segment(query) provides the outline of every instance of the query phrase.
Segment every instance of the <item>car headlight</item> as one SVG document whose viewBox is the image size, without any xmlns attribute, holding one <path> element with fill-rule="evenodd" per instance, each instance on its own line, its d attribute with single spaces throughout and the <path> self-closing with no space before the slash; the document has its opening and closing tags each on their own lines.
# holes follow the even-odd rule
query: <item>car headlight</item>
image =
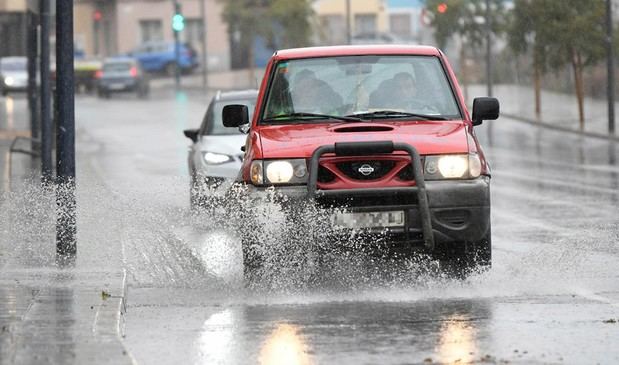
<svg viewBox="0 0 619 365">
<path fill-rule="evenodd" d="M 476 178 L 480 176 L 481 172 L 481 162 L 477 154 L 463 154 L 459 155 L 445 155 L 425 156 L 425 173 L 424 175 L 427 180 L 446 179 L 460 179 Z"/>
<path fill-rule="evenodd" d="M 250 175 L 252 183 L 256 185 L 271 184 L 275 185 L 284 184 L 303 184 L 307 182 L 307 167 L 305 159 L 288 159 L 286 160 L 253 160 L 250 169 Z"/>
<path fill-rule="evenodd" d="M 8 86 L 12 86 L 15 82 L 15 81 L 13 77 L 7 77 L 4 79 L 4 83 Z"/>
<path fill-rule="evenodd" d="M 222 164 L 233 161 L 234 157 L 228 155 L 211 152 L 202 152 L 204 162 L 207 164 L 213 165 L 217 165 Z"/>
</svg>

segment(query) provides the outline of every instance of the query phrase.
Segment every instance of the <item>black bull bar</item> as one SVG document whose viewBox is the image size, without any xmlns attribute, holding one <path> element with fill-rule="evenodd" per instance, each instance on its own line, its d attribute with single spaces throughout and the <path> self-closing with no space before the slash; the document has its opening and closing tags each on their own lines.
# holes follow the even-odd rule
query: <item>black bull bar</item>
<svg viewBox="0 0 619 365">
<path fill-rule="evenodd" d="M 369 142 L 340 142 L 333 145 L 324 145 L 316 149 L 313 153 L 310 162 L 309 177 L 307 185 L 309 199 L 324 196 L 368 196 L 382 194 L 393 195 L 417 193 L 424 243 L 425 247 L 430 250 L 434 250 L 434 240 L 430 213 L 420 155 L 414 147 L 405 143 L 394 143 L 390 141 L 373 141 Z M 416 186 L 358 189 L 347 189 L 317 190 L 317 184 L 319 161 L 322 155 L 332 153 L 338 156 L 369 156 L 379 154 L 390 154 L 396 151 L 405 151 L 411 156 Z"/>
</svg>

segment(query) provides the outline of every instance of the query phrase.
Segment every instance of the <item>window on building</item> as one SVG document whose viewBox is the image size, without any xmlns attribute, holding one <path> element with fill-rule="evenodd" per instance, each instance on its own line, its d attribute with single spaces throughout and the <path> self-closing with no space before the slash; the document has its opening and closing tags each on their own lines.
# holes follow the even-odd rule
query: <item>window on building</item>
<svg viewBox="0 0 619 365">
<path fill-rule="evenodd" d="M 376 14 L 355 14 L 355 34 L 373 34 L 377 32 L 377 18 Z"/>
<path fill-rule="evenodd" d="M 411 14 L 390 14 L 390 29 L 391 33 L 395 34 L 401 37 L 406 39 L 412 37 L 412 29 Z"/>
<path fill-rule="evenodd" d="M 184 41 L 190 44 L 194 48 L 201 44 L 201 39 L 202 23 L 201 19 L 191 18 L 185 20 L 185 28 L 182 33 Z"/>
<path fill-rule="evenodd" d="M 346 30 L 345 17 L 341 15 L 325 15 L 320 17 L 321 28 L 323 32 L 321 36 L 324 43 L 329 45 L 342 44 L 346 42 Z"/>
<path fill-rule="evenodd" d="M 140 26 L 140 38 L 142 43 L 154 41 L 163 41 L 163 33 L 162 24 L 161 20 L 140 20 L 139 24 Z"/>
</svg>

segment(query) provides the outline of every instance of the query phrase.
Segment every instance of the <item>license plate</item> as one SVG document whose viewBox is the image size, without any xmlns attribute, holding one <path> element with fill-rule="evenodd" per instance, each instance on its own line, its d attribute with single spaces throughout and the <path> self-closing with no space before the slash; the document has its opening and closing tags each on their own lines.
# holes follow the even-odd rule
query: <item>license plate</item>
<svg viewBox="0 0 619 365">
<path fill-rule="evenodd" d="M 380 228 L 403 227 L 405 222 L 405 216 L 404 211 L 383 211 L 379 212 L 337 212 L 332 217 L 332 224 L 341 228 Z"/>
<path fill-rule="evenodd" d="M 114 84 L 110 84 L 109 88 L 113 90 L 120 90 L 125 88 L 125 84 L 121 83 L 112 83 Z"/>
</svg>

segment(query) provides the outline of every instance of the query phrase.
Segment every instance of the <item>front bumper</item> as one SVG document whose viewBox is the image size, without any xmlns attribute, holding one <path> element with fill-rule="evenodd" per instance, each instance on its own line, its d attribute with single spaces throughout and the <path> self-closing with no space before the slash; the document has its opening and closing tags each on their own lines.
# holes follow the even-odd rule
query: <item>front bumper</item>
<svg viewBox="0 0 619 365">
<path fill-rule="evenodd" d="M 490 178 L 486 176 L 471 180 L 456 180 L 426 181 L 426 192 L 428 201 L 433 238 L 435 244 L 441 246 L 453 243 L 474 242 L 484 238 L 490 227 Z M 347 196 L 329 197 L 316 197 L 316 203 L 323 208 L 341 208 L 353 212 L 367 212 L 405 210 L 405 224 L 403 228 L 392 228 L 372 230 L 376 233 L 386 234 L 394 245 L 424 246 L 423 229 L 419 205 L 415 193 L 373 193 L 369 194 L 361 189 L 354 189 Z M 274 188 L 257 187 L 252 185 L 246 185 L 249 197 L 260 200 L 274 197 L 281 197 L 281 204 L 295 205 L 300 201 L 309 200 L 307 186 L 286 186 Z"/>
<path fill-rule="evenodd" d="M 369 233 L 379 233 L 386 234 L 390 243 L 406 248 L 420 246 L 430 251 L 435 250 L 436 246 L 454 242 L 478 241 L 484 238 L 490 228 L 490 206 L 489 177 L 484 176 L 473 180 L 457 180 L 425 181 L 420 156 L 416 149 L 411 145 L 386 141 L 374 141 L 370 142 L 348 142 L 322 146 L 315 150 L 310 161 L 309 175 L 307 186 L 289 187 L 278 187 L 277 192 L 289 202 L 295 205 L 295 199 L 308 199 L 325 208 L 339 208 L 353 212 L 404 211 L 404 224 L 396 227 L 363 230 Z M 404 151 L 410 154 L 414 176 L 415 186 L 362 189 L 322 190 L 317 188 L 317 173 L 321 156 L 327 154 L 334 154 L 338 156 L 369 156 L 379 154 L 389 154 L 395 151 Z M 248 189 L 251 196 L 266 194 L 273 196 L 270 190 L 249 185 Z"/>
</svg>

